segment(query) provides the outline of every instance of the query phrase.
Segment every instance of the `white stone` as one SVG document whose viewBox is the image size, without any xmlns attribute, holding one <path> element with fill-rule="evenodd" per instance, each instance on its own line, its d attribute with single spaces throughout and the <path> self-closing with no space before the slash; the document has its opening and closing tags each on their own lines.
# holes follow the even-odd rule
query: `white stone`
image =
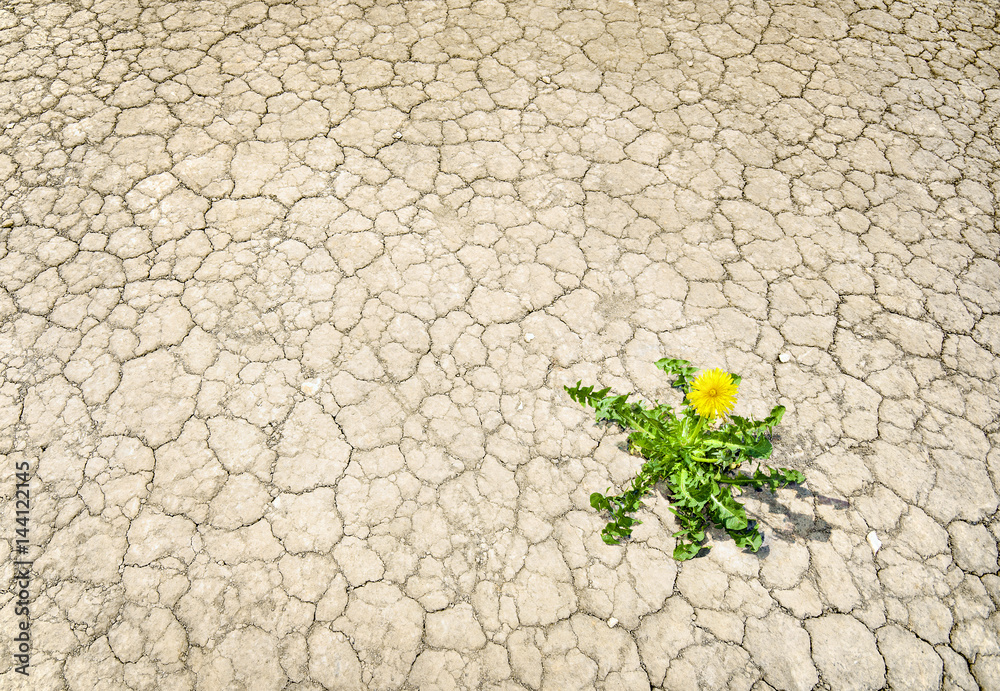
<svg viewBox="0 0 1000 691">
<path fill-rule="evenodd" d="M 873 554 L 877 554 L 878 551 L 882 545 L 882 542 L 875 531 L 871 531 L 866 535 L 866 540 L 872 550 Z"/>
</svg>

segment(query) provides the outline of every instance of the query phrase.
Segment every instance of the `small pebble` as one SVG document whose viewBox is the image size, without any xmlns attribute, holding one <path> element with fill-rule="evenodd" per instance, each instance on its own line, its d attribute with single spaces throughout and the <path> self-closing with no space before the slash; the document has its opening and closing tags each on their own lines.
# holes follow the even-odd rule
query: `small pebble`
<svg viewBox="0 0 1000 691">
<path fill-rule="evenodd" d="M 534 334 L 530 333 L 526 333 L 524 337 L 525 342 L 530 342 L 535 338 Z"/>
<path fill-rule="evenodd" d="M 877 553 L 882 544 L 875 531 L 868 532 L 868 534 L 866 539 L 872 550 L 874 555 Z"/>
<path fill-rule="evenodd" d="M 608 619 L 607 623 L 610 628 L 612 628 L 616 626 L 619 622 L 618 621 L 615 617 L 612 617 Z"/>
<path fill-rule="evenodd" d="M 782 363 L 786 363 L 790 361 L 791 357 L 790 353 L 786 352 L 782 352 L 778 357 L 779 361 Z"/>
</svg>

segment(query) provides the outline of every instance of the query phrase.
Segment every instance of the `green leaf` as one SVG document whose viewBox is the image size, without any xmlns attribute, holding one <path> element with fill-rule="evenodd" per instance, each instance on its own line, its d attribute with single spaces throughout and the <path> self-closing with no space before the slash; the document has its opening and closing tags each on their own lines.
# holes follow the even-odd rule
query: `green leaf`
<svg viewBox="0 0 1000 691">
<path fill-rule="evenodd" d="M 732 532 L 730 534 L 737 546 L 744 549 L 748 549 L 753 552 L 757 552 L 760 548 L 763 540 L 763 536 L 755 526 L 753 526 L 744 531 Z"/>
<path fill-rule="evenodd" d="M 745 529 L 748 523 L 744 508 L 736 502 L 727 489 L 720 488 L 719 492 L 712 495 L 709 500 L 709 511 L 717 524 L 723 526 L 729 531 L 737 531 Z"/>
<path fill-rule="evenodd" d="M 687 394 L 690 389 L 690 380 L 694 378 L 698 370 L 697 368 L 691 366 L 689 361 L 681 359 L 664 358 L 655 362 L 654 365 L 669 375 L 672 375 L 676 377 L 672 385 Z"/>
<path fill-rule="evenodd" d="M 610 390 L 610 386 L 594 393 L 594 386 L 585 387 L 581 386 L 581 381 L 578 381 L 576 387 L 564 387 L 572 400 L 584 406 L 594 407 L 599 402 L 603 399 Z"/>
<path fill-rule="evenodd" d="M 753 440 L 753 442 L 745 447 L 746 453 L 752 457 L 757 458 L 768 458 L 771 454 L 773 448 L 771 443 L 765 436 L 761 436 Z"/>
<path fill-rule="evenodd" d="M 697 555 L 702 550 L 702 545 L 697 543 L 683 542 L 677 542 L 673 551 L 673 558 L 678 561 L 685 561 L 690 559 Z"/>
<path fill-rule="evenodd" d="M 765 422 L 770 429 L 780 423 L 786 410 L 784 406 L 779 405 L 774 407 L 765 420 Z"/>
<path fill-rule="evenodd" d="M 758 488 L 767 488 L 773 493 L 779 489 L 791 484 L 797 484 L 805 481 L 804 475 L 800 472 L 796 470 L 785 468 L 781 468 L 765 467 L 764 469 L 758 468 L 746 484 L 751 484 Z"/>
<path fill-rule="evenodd" d="M 602 494 L 595 492 L 590 495 L 590 503 L 593 508 L 598 511 L 611 511 L 611 506 L 607 498 Z"/>
</svg>

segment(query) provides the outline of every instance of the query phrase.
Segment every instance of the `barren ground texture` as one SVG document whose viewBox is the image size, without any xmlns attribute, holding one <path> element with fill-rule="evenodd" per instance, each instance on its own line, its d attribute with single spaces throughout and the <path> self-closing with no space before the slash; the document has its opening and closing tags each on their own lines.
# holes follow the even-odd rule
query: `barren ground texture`
<svg viewBox="0 0 1000 691">
<path fill-rule="evenodd" d="M 62 690 L 581 689 L 999 689 L 1000 240 L 995 223 L 1000 182 L 1000 42 L 997 7 L 988 1 L 465 0 L 240 2 L 135 0 L 5 1 L 0 10 L 0 510 L 4 589 L 0 597 L 0 687 Z M 598 426 L 561 388 L 578 380 L 678 403 L 653 361 L 667 355 L 743 374 L 738 413 L 764 415 L 776 402 L 787 406 L 773 462 L 805 471 L 806 486 L 746 497 L 767 536 L 760 554 L 743 553 L 716 533 L 710 554 L 679 565 L 671 559 L 673 522 L 665 497 L 650 498 L 631 543 L 605 546 L 588 494 L 624 485 L 638 467 L 617 430 Z M 16 463 L 31 464 L 31 678 L 13 670 Z"/>
</svg>

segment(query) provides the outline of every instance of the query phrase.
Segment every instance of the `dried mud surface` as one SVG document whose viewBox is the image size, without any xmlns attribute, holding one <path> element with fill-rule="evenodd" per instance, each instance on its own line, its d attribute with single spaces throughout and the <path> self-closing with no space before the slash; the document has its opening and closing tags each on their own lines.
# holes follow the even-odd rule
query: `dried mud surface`
<svg viewBox="0 0 1000 691">
<path fill-rule="evenodd" d="M 0 687 L 58 690 L 585 689 L 1000 689 L 997 489 L 1000 481 L 1000 240 L 995 223 L 1000 182 L 1000 39 L 996 6 L 972 0 L 697 0 L 162 2 L 155 0 L 10 1 L 0 9 L 0 510 L 5 584 L 12 574 L 15 464 L 31 464 L 32 678 L 14 672 L 15 594 L 0 593 Z M 627 482 L 639 462 L 622 451 L 623 434 L 598 426 L 561 389 L 579 380 L 662 399 L 674 396 L 651 362 L 666 355 L 741 373 L 740 414 L 788 406 L 773 461 L 805 471 L 806 486 L 747 498 L 767 537 L 759 555 L 742 553 L 716 534 L 709 555 L 679 565 L 671 559 L 673 521 L 664 497 L 651 502 L 628 545 L 604 546 L 588 494 Z"/>
</svg>

